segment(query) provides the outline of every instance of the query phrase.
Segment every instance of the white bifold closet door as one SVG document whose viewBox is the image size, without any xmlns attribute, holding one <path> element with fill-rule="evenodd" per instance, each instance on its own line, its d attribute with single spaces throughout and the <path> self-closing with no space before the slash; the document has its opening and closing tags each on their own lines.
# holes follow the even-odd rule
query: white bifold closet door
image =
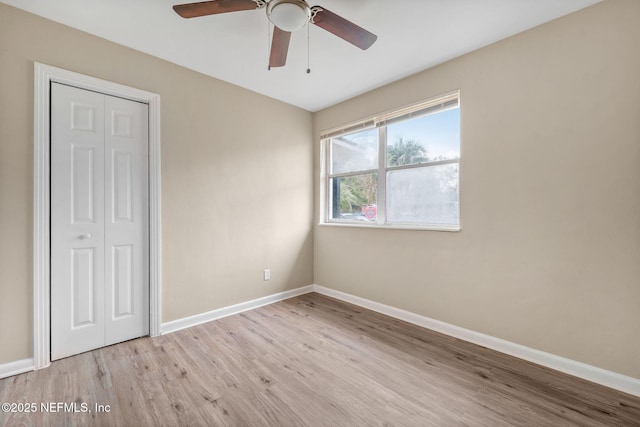
<svg viewBox="0 0 640 427">
<path fill-rule="evenodd" d="M 148 105 L 60 84 L 52 83 L 51 92 L 51 359 L 54 360 L 149 334 L 149 273 L 148 196 Z"/>
</svg>

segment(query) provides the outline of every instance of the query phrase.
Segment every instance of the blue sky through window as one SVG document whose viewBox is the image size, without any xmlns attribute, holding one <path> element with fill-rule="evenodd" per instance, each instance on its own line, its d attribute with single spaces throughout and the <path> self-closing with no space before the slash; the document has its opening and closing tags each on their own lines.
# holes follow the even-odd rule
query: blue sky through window
<svg viewBox="0 0 640 427">
<path fill-rule="evenodd" d="M 387 137 L 388 145 L 393 145 L 401 136 L 405 142 L 412 140 L 421 144 L 427 149 L 429 159 L 442 158 L 451 159 L 460 157 L 460 111 L 458 107 L 450 110 L 391 124 L 387 126 Z"/>
</svg>

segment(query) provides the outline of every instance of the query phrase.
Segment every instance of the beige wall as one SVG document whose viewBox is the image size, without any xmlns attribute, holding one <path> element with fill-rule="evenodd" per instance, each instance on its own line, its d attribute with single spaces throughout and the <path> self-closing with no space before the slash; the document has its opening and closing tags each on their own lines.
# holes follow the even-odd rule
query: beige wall
<svg viewBox="0 0 640 427">
<path fill-rule="evenodd" d="M 633 0 L 609 0 L 315 114 L 314 119 L 316 132 L 455 89 L 461 89 L 462 162 L 461 167 L 461 233 L 317 227 L 315 234 L 315 282 L 319 284 L 640 379 L 640 54 L 640 2 Z"/>
<path fill-rule="evenodd" d="M 312 117 L 308 112 L 69 28 L 4 5 L 0 6 L 0 364 L 32 357 L 32 309 L 33 65 L 35 61 L 161 94 L 162 115 L 163 321 L 168 321 L 312 283 L 313 268 L 312 251 Z M 273 278 L 268 283 L 262 280 L 263 268 L 271 268 Z"/>
</svg>

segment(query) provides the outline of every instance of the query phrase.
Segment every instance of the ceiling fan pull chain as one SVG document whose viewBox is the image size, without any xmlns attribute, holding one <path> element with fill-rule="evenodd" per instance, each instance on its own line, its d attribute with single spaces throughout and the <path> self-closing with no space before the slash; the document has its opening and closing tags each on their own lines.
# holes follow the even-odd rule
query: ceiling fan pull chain
<svg viewBox="0 0 640 427">
<path fill-rule="evenodd" d="M 307 71 L 306 69 L 307 74 L 310 74 L 311 70 L 310 69 L 310 30 L 309 31 L 310 24 L 311 23 L 307 22 Z"/>
<path fill-rule="evenodd" d="M 271 45 L 271 25 L 269 21 L 267 19 L 267 28 L 268 32 L 267 43 L 267 54 L 270 55 Z M 270 71 L 271 67 L 269 63 L 268 67 L 268 71 Z"/>
</svg>

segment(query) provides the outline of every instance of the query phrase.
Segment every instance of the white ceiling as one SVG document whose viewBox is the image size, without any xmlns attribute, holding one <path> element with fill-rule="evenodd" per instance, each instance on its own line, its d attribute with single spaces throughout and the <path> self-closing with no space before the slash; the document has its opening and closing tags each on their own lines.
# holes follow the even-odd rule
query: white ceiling
<svg viewBox="0 0 640 427">
<path fill-rule="evenodd" d="M 264 9 L 188 19 L 181 18 L 171 9 L 174 4 L 187 3 L 195 0 L 0 0 L 5 3 L 248 89 L 311 111 L 316 111 L 464 54 L 546 22 L 596 3 L 601 0 L 312 0 L 309 4 L 322 6 L 378 35 L 378 40 L 369 50 L 363 51 L 314 25 L 310 26 L 310 59 L 311 73 L 307 75 L 307 28 L 293 33 L 286 67 L 268 70 L 268 22 Z"/>
</svg>

